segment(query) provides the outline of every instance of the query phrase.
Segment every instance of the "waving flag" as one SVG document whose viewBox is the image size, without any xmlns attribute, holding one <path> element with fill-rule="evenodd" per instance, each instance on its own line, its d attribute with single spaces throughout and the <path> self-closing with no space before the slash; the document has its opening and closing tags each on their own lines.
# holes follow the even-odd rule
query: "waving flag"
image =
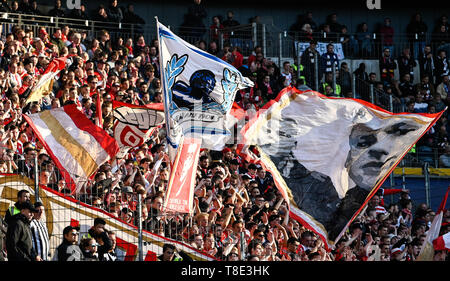
<svg viewBox="0 0 450 281">
<path fill-rule="evenodd" d="M 65 68 L 66 64 L 66 57 L 61 57 L 59 58 L 55 58 L 51 61 L 42 75 L 26 100 L 25 104 L 35 101 L 39 101 L 43 96 L 48 95 L 52 91 L 53 83 L 55 78 L 61 70 Z"/>
<path fill-rule="evenodd" d="M 329 98 L 313 91 L 300 91 L 294 88 L 288 87 L 283 90 L 276 99 L 268 103 L 242 130 L 242 144 L 252 144 L 259 145 L 261 150 L 266 157 L 263 161 L 272 163 L 282 176 L 276 186 L 281 190 L 290 190 L 285 192 L 292 216 L 320 235 L 329 245 L 338 240 L 346 228 L 354 219 L 402 158 L 425 132 L 435 123 L 442 113 L 434 114 L 393 114 L 361 100 L 351 99 Z"/>
<path fill-rule="evenodd" d="M 160 60 L 164 93 L 164 103 L 168 132 L 167 137 L 170 150 L 175 152 L 181 140 L 182 135 L 202 140 L 202 148 L 221 150 L 230 136 L 227 126 L 226 117 L 232 107 L 236 92 L 240 89 L 253 86 L 252 81 L 242 75 L 235 67 L 208 53 L 186 42 L 174 34 L 165 26 L 157 22 L 158 35 L 160 51 Z M 173 152 L 170 156 L 172 161 L 176 158 Z"/>
<path fill-rule="evenodd" d="M 440 236 L 433 241 L 434 250 L 438 251 L 442 250 L 446 250 L 449 251 L 450 249 L 450 232 Z"/>
<path fill-rule="evenodd" d="M 104 131 L 91 122 L 82 112 L 77 109 L 75 104 L 74 104 L 50 110 L 46 110 L 39 113 L 28 115 L 22 115 L 31 126 L 33 130 L 63 175 L 67 183 L 72 183 L 71 187 L 72 193 L 77 192 L 90 176 L 97 170 L 99 166 L 115 156 L 119 149 L 117 142 Z"/>
<path fill-rule="evenodd" d="M 436 243 L 441 244 L 442 237 L 439 237 L 442 222 L 445 210 L 445 206 L 447 201 L 450 189 L 450 186 L 449 186 L 439 207 L 433 220 L 429 230 L 427 232 L 426 238 L 424 244 L 423 244 L 419 254 L 417 260 L 422 261 L 432 261 L 434 256 L 434 250 L 436 250 Z M 434 241 L 439 238 L 440 240 L 441 241 Z"/>
<path fill-rule="evenodd" d="M 149 137 L 156 127 L 164 124 L 164 108 L 162 103 L 158 103 L 141 106 L 124 103 L 116 101 L 113 101 L 114 124 L 113 126 L 114 136 L 120 148 L 120 153 L 126 153 L 131 148 L 137 147 L 143 144 Z"/>
</svg>

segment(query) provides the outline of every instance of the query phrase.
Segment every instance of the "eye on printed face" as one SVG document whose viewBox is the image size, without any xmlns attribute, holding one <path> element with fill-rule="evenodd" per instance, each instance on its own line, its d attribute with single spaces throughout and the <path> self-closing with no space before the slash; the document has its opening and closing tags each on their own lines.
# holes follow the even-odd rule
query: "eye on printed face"
<svg viewBox="0 0 450 281">
<path fill-rule="evenodd" d="M 353 128 L 349 138 L 350 149 L 345 166 L 348 168 L 350 177 L 359 187 L 367 189 L 372 189 L 380 178 L 394 165 L 404 151 L 409 148 L 404 144 L 411 143 L 402 138 L 419 128 L 411 121 L 403 120 L 400 122 L 393 122 L 383 128 L 373 129 L 364 124 L 356 124 Z"/>
</svg>

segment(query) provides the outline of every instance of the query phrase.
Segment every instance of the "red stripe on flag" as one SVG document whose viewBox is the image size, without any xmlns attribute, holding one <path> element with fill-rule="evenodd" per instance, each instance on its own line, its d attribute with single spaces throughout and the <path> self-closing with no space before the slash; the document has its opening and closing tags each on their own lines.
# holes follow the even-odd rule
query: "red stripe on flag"
<svg viewBox="0 0 450 281">
<path fill-rule="evenodd" d="M 184 138 L 177 154 L 170 177 L 167 192 L 167 196 L 164 205 L 164 210 L 171 212 L 191 213 L 193 191 L 197 169 L 197 165 L 199 157 L 200 148 L 201 144 L 201 140 L 190 138 Z"/>
<path fill-rule="evenodd" d="M 47 143 L 41 134 L 37 129 L 35 125 L 32 121 L 27 115 L 23 114 L 23 117 L 31 127 L 33 131 L 36 136 L 40 141 L 51 158 L 55 163 L 61 174 L 65 182 L 66 186 L 67 187 L 71 190 L 71 194 L 72 194 L 76 191 L 76 187 L 75 182 L 72 178 L 70 173 L 66 170 Z"/>
<path fill-rule="evenodd" d="M 82 112 L 78 110 L 75 104 L 70 104 L 72 105 L 67 105 L 63 107 L 64 110 L 72 120 L 79 129 L 85 131 L 94 137 L 96 140 L 103 148 L 108 154 L 112 158 L 118 153 L 119 147 L 115 139 L 110 136 L 102 129 L 92 123 Z"/>
<path fill-rule="evenodd" d="M 139 108 L 152 109 L 158 111 L 164 111 L 164 108 L 163 103 L 152 103 L 145 105 L 136 105 L 122 102 L 114 100 L 112 101 L 113 105 L 113 109 L 123 106 L 133 108 Z"/>
</svg>

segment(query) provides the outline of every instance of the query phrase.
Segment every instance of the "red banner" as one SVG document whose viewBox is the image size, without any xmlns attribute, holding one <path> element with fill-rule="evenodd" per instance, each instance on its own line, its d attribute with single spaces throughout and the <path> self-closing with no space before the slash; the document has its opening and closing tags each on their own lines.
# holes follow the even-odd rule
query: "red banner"
<svg viewBox="0 0 450 281">
<path fill-rule="evenodd" d="M 191 213 L 193 202 L 193 192 L 201 143 L 201 139 L 185 138 L 180 146 L 172 168 L 172 170 L 168 186 L 167 197 L 164 203 L 163 209 L 168 212 L 172 212 Z"/>
</svg>

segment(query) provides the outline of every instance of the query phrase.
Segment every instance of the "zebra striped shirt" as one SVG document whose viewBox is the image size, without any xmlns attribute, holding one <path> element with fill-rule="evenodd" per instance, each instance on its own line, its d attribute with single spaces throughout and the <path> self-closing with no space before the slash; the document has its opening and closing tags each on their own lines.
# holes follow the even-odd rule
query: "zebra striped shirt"
<svg viewBox="0 0 450 281">
<path fill-rule="evenodd" d="M 32 233 L 32 237 L 33 247 L 38 255 L 45 261 L 49 260 L 49 237 L 47 228 L 45 224 L 39 220 L 33 219 L 30 224 L 31 229 Z"/>
</svg>

